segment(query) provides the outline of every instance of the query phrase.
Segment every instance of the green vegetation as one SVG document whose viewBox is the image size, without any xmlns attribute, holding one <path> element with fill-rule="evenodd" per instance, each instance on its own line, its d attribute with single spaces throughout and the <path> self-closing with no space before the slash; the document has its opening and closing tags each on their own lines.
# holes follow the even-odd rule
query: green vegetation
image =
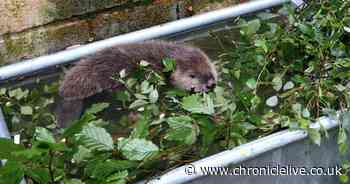
<svg viewBox="0 0 350 184">
<path fill-rule="evenodd" d="M 0 89 L 0 103 L 4 110 L 8 121 L 15 125 L 32 123 L 30 128 L 24 129 L 25 135 L 21 145 L 14 145 L 11 140 L 0 139 L 0 158 L 9 160 L 4 167 L 0 168 L 0 183 L 18 183 L 24 175 L 31 183 L 57 183 L 63 181 L 67 183 L 124 183 L 137 181 L 161 173 L 166 170 L 239 145 L 282 129 L 302 129 L 308 131 L 312 141 L 318 145 L 322 144 L 321 137 L 325 132 L 309 128 L 310 123 L 325 115 L 334 117 L 337 110 L 342 112 L 338 119 L 340 123 L 338 141 L 340 153 L 347 153 L 347 137 L 350 130 L 350 114 L 348 110 L 350 102 L 350 1 L 335 1 L 310 4 L 307 8 L 297 14 L 288 5 L 279 11 L 289 15 L 283 19 L 284 25 L 264 19 L 275 15 L 268 13 L 259 14 L 258 18 L 250 21 L 240 20 L 241 30 L 241 38 L 234 40 L 235 46 L 229 52 L 222 54 L 218 67 L 221 74 L 221 80 L 213 91 L 206 93 L 191 93 L 178 90 L 166 85 L 165 76 L 176 67 L 176 62 L 170 59 L 164 59 L 165 71 L 161 74 L 152 71 L 144 60 L 135 73 L 128 75 L 123 71 L 116 75 L 114 79 L 124 83 L 127 90 L 114 93 L 114 101 L 107 103 L 103 102 L 93 105 L 71 126 L 54 136 L 51 129 L 55 128 L 55 117 L 50 113 L 53 100 L 52 95 L 57 93 L 57 84 L 46 86 L 37 90 L 19 89 Z M 119 103 L 132 114 L 121 117 L 118 122 L 107 122 L 100 114 L 115 103 Z M 120 134 L 112 134 L 104 127 L 108 124 L 116 124 L 128 133 Z M 344 161 L 344 169 L 350 169 L 348 161 Z M 343 174 L 340 179 L 345 182 L 349 179 Z"/>
</svg>

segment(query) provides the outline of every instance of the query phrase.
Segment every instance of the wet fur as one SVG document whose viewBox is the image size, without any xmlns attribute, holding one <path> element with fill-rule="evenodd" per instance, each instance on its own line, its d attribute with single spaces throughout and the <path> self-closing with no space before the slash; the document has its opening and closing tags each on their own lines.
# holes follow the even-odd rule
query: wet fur
<svg viewBox="0 0 350 184">
<path fill-rule="evenodd" d="M 206 54 L 199 49 L 194 47 L 162 41 L 147 41 L 138 43 L 120 45 L 100 51 L 95 54 L 83 58 L 73 67 L 67 72 L 63 81 L 59 89 L 59 95 L 66 101 L 79 101 L 106 90 L 119 90 L 123 85 L 110 78 L 125 68 L 127 74 L 136 69 L 141 60 L 147 61 L 154 70 L 161 71 L 163 68 L 162 59 L 169 58 L 175 59 L 176 63 L 176 68 L 170 77 L 170 83 L 179 88 L 187 90 L 206 91 L 216 83 L 217 79 L 216 71 Z"/>
</svg>

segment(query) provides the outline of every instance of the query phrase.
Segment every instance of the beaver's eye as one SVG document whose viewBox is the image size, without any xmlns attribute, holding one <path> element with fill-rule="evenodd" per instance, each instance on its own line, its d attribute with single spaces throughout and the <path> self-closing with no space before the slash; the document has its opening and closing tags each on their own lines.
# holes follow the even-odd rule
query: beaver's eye
<svg viewBox="0 0 350 184">
<path fill-rule="evenodd" d="M 195 75 L 193 74 L 190 75 L 191 78 L 195 78 Z"/>
</svg>

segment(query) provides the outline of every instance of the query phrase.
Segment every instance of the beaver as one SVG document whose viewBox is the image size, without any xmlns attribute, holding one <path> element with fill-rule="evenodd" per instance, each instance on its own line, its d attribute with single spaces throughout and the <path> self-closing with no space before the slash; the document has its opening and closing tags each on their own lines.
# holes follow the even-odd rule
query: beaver
<svg viewBox="0 0 350 184">
<path fill-rule="evenodd" d="M 166 58 L 174 59 L 176 63 L 175 70 L 170 74 L 169 81 L 175 87 L 186 90 L 192 90 L 198 92 L 203 91 L 207 91 L 217 83 L 217 73 L 215 68 L 206 54 L 200 49 L 192 46 L 170 42 L 155 40 L 150 41 L 145 41 L 137 43 L 123 44 L 102 50 L 96 53 L 83 58 L 79 62 L 67 72 L 59 89 L 59 94 L 64 100 L 67 108 L 74 104 L 81 104 L 81 100 L 85 99 L 96 94 L 106 90 L 116 90 L 121 89 L 122 85 L 111 77 L 123 70 L 127 73 L 135 71 L 140 61 L 147 61 L 152 69 L 161 72 L 164 68 L 162 60 Z M 62 110 L 66 113 L 71 110 Z"/>
</svg>

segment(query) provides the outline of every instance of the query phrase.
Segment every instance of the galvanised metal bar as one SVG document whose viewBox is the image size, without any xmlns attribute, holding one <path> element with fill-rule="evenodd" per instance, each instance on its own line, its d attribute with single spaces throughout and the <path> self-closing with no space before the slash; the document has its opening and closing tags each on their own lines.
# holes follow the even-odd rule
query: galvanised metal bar
<svg viewBox="0 0 350 184">
<path fill-rule="evenodd" d="M 0 107 L 0 138 L 10 138 L 10 134 L 8 130 L 7 125 L 5 121 L 5 119 L 2 112 L 2 110 Z"/>
<path fill-rule="evenodd" d="M 235 148 L 231 150 L 224 151 L 217 154 L 213 155 L 192 163 L 175 169 L 153 180 L 147 182 L 143 181 L 138 183 L 139 184 L 147 183 L 148 184 L 176 184 L 185 183 L 200 177 L 204 176 L 200 168 L 208 167 L 222 167 L 227 166 L 233 164 L 238 164 L 242 162 L 256 157 L 262 154 L 275 149 L 303 139 L 307 138 L 307 132 L 301 130 L 295 131 L 285 130 L 256 140 L 242 145 Z M 335 120 L 326 117 L 322 117 L 318 122 L 311 125 L 311 128 L 319 129 L 321 124 L 323 128 L 328 130 L 334 128 L 338 126 L 338 122 Z"/>
<path fill-rule="evenodd" d="M 63 51 L 57 53 L 19 62 L 17 63 L 6 66 L 0 68 L 0 82 L 10 78 L 20 76 L 24 74 L 29 74 L 36 71 L 57 65 L 68 63 L 103 49 L 119 44 L 143 41 L 144 40 L 153 39 L 173 34 L 189 30 L 221 21 L 231 18 L 265 9 L 284 4 L 284 3 L 291 2 L 290 0 L 257 0 L 218 10 L 171 22 L 141 30 L 99 41 L 79 47 L 74 49 Z M 301 0 L 291 0 L 297 2 Z"/>
</svg>

